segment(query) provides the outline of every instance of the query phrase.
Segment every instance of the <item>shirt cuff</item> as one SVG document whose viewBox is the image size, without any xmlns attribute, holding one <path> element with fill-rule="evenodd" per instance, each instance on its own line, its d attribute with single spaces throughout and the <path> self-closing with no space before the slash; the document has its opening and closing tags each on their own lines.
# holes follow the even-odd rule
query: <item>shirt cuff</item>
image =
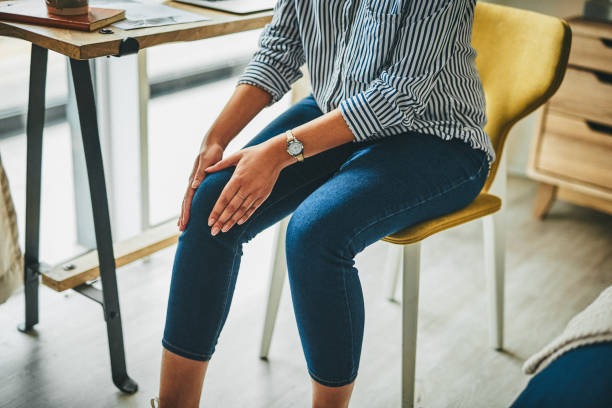
<svg viewBox="0 0 612 408">
<path fill-rule="evenodd" d="M 291 83 L 298 79 L 299 77 L 287 79 L 273 66 L 271 64 L 257 60 L 252 60 L 247 66 L 243 74 L 240 76 L 237 84 L 242 84 L 244 83 L 256 86 L 271 94 L 271 100 L 267 106 L 271 106 L 282 98 L 291 88 Z"/>
<path fill-rule="evenodd" d="M 369 139 L 385 128 L 403 123 L 407 121 L 406 114 L 412 116 L 412 111 L 405 113 L 401 110 L 392 102 L 386 98 L 382 92 L 373 86 L 367 90 L 357 94 L 340 102 L 339 109 L 347 125 L 354 135 L 356 141 L 365 141 Z M 384 92 L 388 94 L 397 93 L 392 89 L 388 89 Z"/>
</svg>

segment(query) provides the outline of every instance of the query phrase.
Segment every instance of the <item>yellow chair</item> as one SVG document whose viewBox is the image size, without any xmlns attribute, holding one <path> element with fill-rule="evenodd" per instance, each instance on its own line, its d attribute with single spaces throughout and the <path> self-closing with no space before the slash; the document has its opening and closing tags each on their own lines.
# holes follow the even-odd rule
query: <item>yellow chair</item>
<svg viewBox="0 0 612 408">
<path fill-rule="evenodd" d="M 459 211 L 405 228 L 383 239 L 392 244 L 388 264 L 391 274 L 390 297 L 393 298 L 399 275 L 403 271 L 402 297 L 402 407 L 413 407 L 420 263 L 420 242 L 432 234 L 479 218 L 483 218 L 485 263 L 490 309 L 490 343 L 496 350 L 503 348 L 503 310 L 505 255 L 504 214 L 502 207 L 506 185 L 505 160 L 503 149 L 508 134 L 513 125 L 545 103 L 559 87 L 566 69 L 571 41 L 571 30 L 565 22 L 556 18 L 528 11 L 479 2 L 476 7 L 472 43 L 478 54 L 476 62 L 483 84 L 487 103 L 488 122 L 485 129 L 492 141 L 497 156 L 482 192 L 472 203 Z M 284 242 L 288 216 L 281 224 L 278 231 L 260 357 L 267 358 L 285 274 Z M 300 99 L 305 94 L 299 95 L 294 90 L 294 100 Z"/>
</svg>

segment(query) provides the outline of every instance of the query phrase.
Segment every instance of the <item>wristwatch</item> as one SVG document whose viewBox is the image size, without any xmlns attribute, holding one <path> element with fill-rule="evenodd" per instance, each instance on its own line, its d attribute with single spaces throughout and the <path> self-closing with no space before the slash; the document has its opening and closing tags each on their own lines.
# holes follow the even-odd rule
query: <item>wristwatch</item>
<svg viewBox="0 0 612 408">
<path fill-rule="evenodd" d="M 288 130 L 285 132 L 287 139 L 287 149 L 286 149 L 289 154 L 295 158 L 300 162 L 304 161 L 303 150 L 303 144 L 293 135 L 292 130 Z"/>
</svg>

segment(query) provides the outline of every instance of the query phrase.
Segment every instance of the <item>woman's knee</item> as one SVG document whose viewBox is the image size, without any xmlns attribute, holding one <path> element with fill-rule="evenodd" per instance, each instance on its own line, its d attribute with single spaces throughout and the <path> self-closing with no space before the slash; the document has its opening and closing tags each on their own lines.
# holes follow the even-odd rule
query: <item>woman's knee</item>
<svg viewBox="0 0 612 408">
<path fill-rule="evenodd" d="M 304 265 L 311 265 L 315 262 L 322 263 L 337 262 L 338 260 L 352 258 L 345 251 L 347 237 L 343 232 L 342 227 L 333 221 L 329 213 L 309 207 L 299 206 L 293 214 L 287 227 L 286 238 L 286 257 L 290 273 L 295 274 L 302 270 L 309 270 L 310 267 L 303 268 Z"/>
<path fill-rule="evenodd" d="M 245 243 L 253 237 L 247 233 L 247 229 L 252 234 L 253 229 L 249 222 L 242 224 L 234 224 L 230 230 L 226 232 L 221 232 L 214 236 L 211 233 L 211 226 L 208 225 L 208 220 L 213 208 L 220 196 L 223 189 L 233 174 L 233 168 L 229 168 L 207 175 L 195 192 L 191 205 L 189 219 L 186 227 L 179 239 L 180 241 L 193 240 L 200 244 L 208 240 L 219 242 L 230 248 L 234 248 L 236 245 Z"/>
<path fill-rule="evenodd" d="M 208 224 L 208 217 L 227 182 L 231 177 L 231 169 L 226 169 L 221 171 L 209 174 L 203 180 L 196 190 L 191 203 L 189 218 L 187 229 L 191 226 L 199 229 L 203 228 L 209 230 Z"/>
<path fill-rule="evenodd" d="M 208 224 L 208 220 L 211 212 L 233 172 L 233 169 L 226 169 L 207 175 L 198 187 L 193 197 L 189 213 L 189 219 L 185 229 L 179 238 L 179 242 L 191 241 L 198 246 L 205 244 L 206 241 L 217 241 L 224 244 L 230 248 L 234 248 L 241 233 L 242 226 L 236 224 L 230 231 L 212 236 L 211 232 L 211 228 Z"/>
<path fill-rule="evenodd" d="M 298 265 L 304 262 L 304 260 L 310 256 L 316 256 L 313 252 L 313 246 L 311 240 L 316 239 L 317 231 L 316 222 L 310 223 L 305 220 L 301 213 L 296 210 L 291 217 L 287 227 L 285 242 L 286 258 L 288 265 Z M 290 266 L 289 271 L 294 270 Z"/>
</svg>

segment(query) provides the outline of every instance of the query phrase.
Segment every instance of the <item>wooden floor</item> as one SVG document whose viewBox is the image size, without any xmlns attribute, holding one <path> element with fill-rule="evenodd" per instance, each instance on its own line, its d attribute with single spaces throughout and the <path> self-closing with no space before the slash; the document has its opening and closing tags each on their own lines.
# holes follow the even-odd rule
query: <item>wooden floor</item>
<svg viewBox="0 0 612 408">
<path fill-rule="evenodd" d="M 571 317 L 588 305 L 604 288 L 612 284 L 612 216 L 557 202 L 545 222 L 535 222 L 530 215 L 536 184 L 513 177 L 509 182 L 506 311 L 506 352 L 495 352 L 488 348 L 481 237 L 481 223 L 474 223 L 436 235 L 423 243 L 416 393 L 419 407 L 507 407 L 528 381 L 521 371 L 522 362 L 559 333 Z M 174 246 L 145 261 L 121 269 L 118 274 L 129 373 L 140 384 L 140 391 L 132 396 L 121 395 L 111 383 L 104 322 L 100 306 L 75 293 L 58 294 L 46 288 L 41 289 L 40 320 L 36 335 L 24 335 L 15 329 L 23 314 L 23 294 L 19 294 L 0 307 L 0 407 L 18 408 L 57 407 L 144 407 L 157 392 L 162 334 Z M 286 286 L 269 362 L 257 359 L 270 261 L 272 229 L 268 229 L 247 245 L 232 309 L 206 380 L 202 407 L 243 407 L 258 408 L 309 407 L 310 385 Z M 387 244 L 380 242 L 366 249 L 357 259 L 366 302 L 366 330 L 359 374 L 351 407 L 399 407 L 400 394 L 400 306 L 386 301 L 383 295 L 386 282 L 380 266 L 385 259 Z"/>
</svg>

